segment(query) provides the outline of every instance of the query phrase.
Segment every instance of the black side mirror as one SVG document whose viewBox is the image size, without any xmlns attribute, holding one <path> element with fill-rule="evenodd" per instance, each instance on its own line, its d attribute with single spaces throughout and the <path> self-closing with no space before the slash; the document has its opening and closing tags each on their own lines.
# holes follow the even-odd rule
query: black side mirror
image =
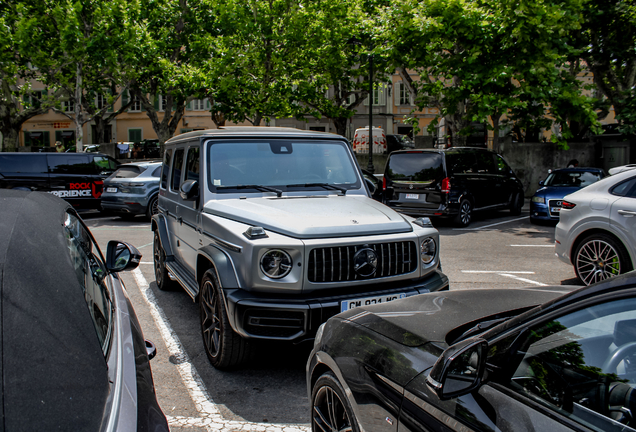
<svg viewBox="0 0 636 432">
<path fill-rule="evenodd" d="M 199 186 L 197 180 L 186 180 L 181 184 L 180 189 L 180 195 L 183 200 L 190 201 L 194 200 L 198 198 L 199 192 Z"/>
<path fill-rule="evenodd" d="M 539 181 L 539 186 L 543 186 L 544 184 L 544 180 L 540 180 L 542 181 Z"/>
<path fill-rule="evenodd" d="M 128 243 L 114 240 L 108 242 L 107 248 L 106 267 L 113 272 L 118 272 L 126 270 L 131 270 L 137 267 L 141 259 L 142 255 L 135 247 Z"/>
<path fill-rule="evenodd" d="M 483 375 L 488 346 L 487 342 L 480 338 L 470 338 L 446 349 L 435 363 L 427 379 L 427 383 L 435 392 L 441 400 L 445 400 L 470 393 L 479 386 Z"/>
<path fill-rule="evenodd" d="M 157 352 L 157 350 L 155 344 L 151 341 L 147 339 L 146 338 L 145 342 L 148 359 L 151 360 L 156 356 Z"/>
</svg>

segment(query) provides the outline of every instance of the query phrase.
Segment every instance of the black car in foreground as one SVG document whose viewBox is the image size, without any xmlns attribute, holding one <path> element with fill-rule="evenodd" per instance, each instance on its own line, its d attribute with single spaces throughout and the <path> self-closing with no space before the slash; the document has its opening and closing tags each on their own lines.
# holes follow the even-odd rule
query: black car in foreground
<svg viewBox="0 0 636 432">
<path fill-rule="evenodd" d="M 636 272 L 631 272 L 561 296 L 545 286 L 540 290 L 467 290 L 430 293 L 382 304 L 351 309 L 333 317 L 320 328 L 307 367 L 307 379 L 313 431 L 551 431 L 634 431 L 636 427 Z"/>
<path fill-rule="evenodd" d="M 89 230 L 69 204 L 51 194 L 16 190 L 0 190 L 0 341 L 2 388 L 0 395 L 0 431 L 168 431 L 168 424 L 156 399 L 149 360 L 157 353 L 152 342 L 144 340 L 140 326 L 117 272 L 134 269 L 142 256 L 133 246 L 122 242 L 110 241 L 104 258 Z"/>
</svg>

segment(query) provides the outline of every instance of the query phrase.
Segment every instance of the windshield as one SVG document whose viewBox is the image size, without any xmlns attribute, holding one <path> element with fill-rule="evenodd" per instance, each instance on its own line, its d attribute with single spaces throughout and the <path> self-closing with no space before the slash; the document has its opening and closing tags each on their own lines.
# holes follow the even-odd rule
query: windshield
<svg viewBox="0 0 636 432">
<path fill-rule="evenodd" d="M 599 172 L 583 171 L 557 171 L 549 174 L 544 183 L 545 186 L 558 187 L 585 187 L 601 179 L 602 177 Z"/>
<path fill-rule="evenodd" d="M 325 188 L 317 185 L 336 185 L 348 188 L 360 188 L 360 181 L 354 162 L 344 141 L 305 141 L 283 140 L 235 140 L 224 142 L 213 141 L 208 144 L 209 170 L 208 180 L 210 189 L 219 192 L 233 192 L 237 189 L 261 189 L 265 186 L 274 187 L 283 190 L 305 189 L 309 187 L 324 190 Z"/>
</svg>

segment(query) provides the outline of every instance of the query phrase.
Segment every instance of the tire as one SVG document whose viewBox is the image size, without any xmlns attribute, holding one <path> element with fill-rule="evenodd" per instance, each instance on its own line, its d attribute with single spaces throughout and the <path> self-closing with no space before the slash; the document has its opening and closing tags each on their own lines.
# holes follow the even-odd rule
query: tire
<svg viewBox="0 0 636 432">
<path fill-rule="evenodd" d="M 512 200 L 511 204 L 510 205 L 510 211 L 511 215 L 519 215 L 521 214 L 524 203 L 524 199 L 521 193 L 517 192 Z"/>
<path fill-rule="evenodd" d="M 162 246 L 158 230 L 154 232 L 153 250 L 154 266 L 156 283 L 159 289 L 163 291 L 169 291 L 174 290 L 177 286 L 177 282 L 170 279 L 168 270 L 165 265 L 165 252 Z"/>
<path fill-rule="evenodd" d="M 213 270 L 208 270 L 204 275 L 200 285 L 199 297 L 201 330 L 205 351 L 210 362 L 216 369 L 225 370 L 233 368 L 249 360 L 250 348 L 246 340 L 237 334 L 230 326 L 224 300 L 220 292 L 220 286 L 216 274 Z"/>
<path fill-rule="evenodd" d="M 147 208 L 146 215 L 148 219 L 151 219 L 154 215 L 158 213 L 158 196 L 153 196 L 150 200 Z"/>
<path fill-rule="evenodd" d="M 461 227 L 465 227 L 469 225 L 472 220 L 473 206 L 471 201 L 465 198 L 460 201 L 459 208 L 459 212 L 456 216 L 454 220 L 456 225 Z"/>
<path fill-rule="evenodd" d="M 609 235 L 603 234 L 593 234 L 583 239 L 576 249 L 573 259 L 574 268 L 577 276 L 586 286 L 626 272 L 631 270 L 632 266 L 627 251 L 621 243 Z"/>
<path fill-rule="evenodd" d="M 358 425 L 350 403 L 342 386 L 331 372 L 327 372 L 319 377 L 312 389 L 312 393 L 311 424 L 313 432 L 332 431 L 344 431 L 359 432 L 360 430 Z"/>
</svg>

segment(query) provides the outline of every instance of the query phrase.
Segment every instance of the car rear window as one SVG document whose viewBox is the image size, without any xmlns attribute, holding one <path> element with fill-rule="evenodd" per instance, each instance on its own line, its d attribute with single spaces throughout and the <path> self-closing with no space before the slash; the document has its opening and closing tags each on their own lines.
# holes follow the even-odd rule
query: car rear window
<svg viewBox="0 0 636 432">
<path fill-rule="evenodd" d="M 557 171 L 549 174 L 544 183 L 545 186 L 558 187 L 584 187 L 596 182 L 602 178 L 601 173 L 594 171 Z"/>
<path fill-rule="evenodd" d="M 441 154 L 437 153 L 421 153 L 395 153 L 391 155 L 387 163 L 386 175 L 393 181 L 406 181 L 416 183 L 430 183 L 445 177 L 444 173 L 443 158 Z"/>
<path fill-rule="evenodd" d="M 0 154 L 0 173 L 28 173 L 32 174 L 34 173 L 45 174 L 48 172 L 48 168 L 45 155 L 4 155 Z"/>
<path fill-rule="evenodd" d="M 136 166 L 122 166 L 113 173 L 110 178 L 134 178 L 138 176 L 142 171 L 140 167 Z"/>
</svg>

